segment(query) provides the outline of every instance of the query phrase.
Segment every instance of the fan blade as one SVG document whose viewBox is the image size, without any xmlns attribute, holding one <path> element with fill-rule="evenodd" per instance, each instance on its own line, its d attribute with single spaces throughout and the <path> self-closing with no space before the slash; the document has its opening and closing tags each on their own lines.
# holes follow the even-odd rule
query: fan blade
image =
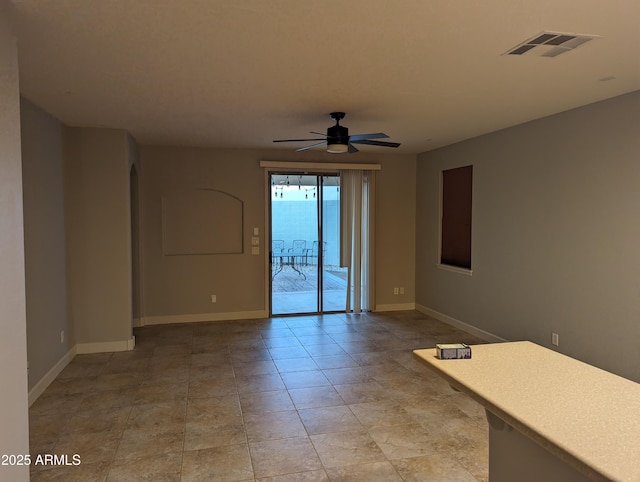
<svg viewBox="0 0 640 482">
<path fill-rule="evenodd" d="M 354 146 L 350 143 L 348 145 L 348 153 L 352 153 L 359 152 L 359 150 Z"/>
<path fill-rule="evenodd" d="M 326 145 L 326 140 L 322 140 L 324 141 L 318 143 L 307 146 L 297 149 L 296 150 L 297 152 L 306 150 L 323 145 Z"/>
<path fill-rule="evenodd" d="M 357 141 L 371 139 L 386 138 L 390 137 L 389 136 L 383 133 L 374 133 L 370 134 L 364 134 L 354 135 L 350 136 L 350 140 L 353 141 Z"/>
<path fill-rule="evenodd" d="M 396 148 L 400 146 L 400 143 L 388 142 L 383 141 L 365 140 L 358 140 L 354 141 L 349 141 L 358 144 L 374 145 L 375 146 L 393 147 Z"/>
<path fill-rule="evenodd" d="M 312 139 L 297 139 L 277 140 L 273 140 L 273 142 L 297 142 L 316 141 L 327 141 L 324 139 L 319 139 L 316 138 Z"/>
<path fill-rule="evenodd" d="M 312 134 L 320 135 L 326 137 L 326 135 L 327 134 L 318 132 L 310 131 L 311 135 Z"/>
</svg>

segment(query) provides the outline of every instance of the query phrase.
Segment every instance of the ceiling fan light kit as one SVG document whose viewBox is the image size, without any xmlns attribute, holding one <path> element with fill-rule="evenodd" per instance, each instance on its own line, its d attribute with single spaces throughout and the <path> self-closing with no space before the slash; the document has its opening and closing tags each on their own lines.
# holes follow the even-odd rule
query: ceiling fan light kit
<svg viewBox="0 0 640 482">
<path fill-rule="evenodd" d="M 348 128 L 340 125 L 339 123 L 345 116 L 345 112 L 333 112 L 329 115 L 337 124 L 328 128 L 326 135 L 318 132 L 310 132 L 313 134 L 325 136 L 326 139 L 319 138 L 309 139 L 297 139 L 275 140 L 272 142 L 294 142 L 321 141 L 314 144 L 297 149 L 296 151 L 301 151 L 324 145 L 326 144 L 328 153 L 354 153 L 359 151 L 353 144 L 363 144 L 397 148 L 401 144 L 392 142 L 378 141 L 373 141 L 372 139 L 388 138 L 387 134 L 381 133 L 362 134 L 349 136 Z"/>
<path fill-rule="evenodd" d="M 327 144 L 327 152 L 332 153 L 343 153 L 348 152 L 348 145 L 346 144 L 335 143 L 331 144 Z"/>
</svg>

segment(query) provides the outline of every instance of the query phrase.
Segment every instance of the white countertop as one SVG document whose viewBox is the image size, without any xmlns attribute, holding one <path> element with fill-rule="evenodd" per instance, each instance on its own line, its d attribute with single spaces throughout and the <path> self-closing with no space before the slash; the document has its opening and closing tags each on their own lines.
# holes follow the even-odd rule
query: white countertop
<svg viewBox="0 0 640 482">
<path fill-rule="evenodd" d="M 472 346 L 472 360 L 438 360 L 435 349 L 414 350 L 414 354 L 454 386 L 467 394 L 484 406 L 489 411 L 563 460 L 591 478 L 604 478 L 623 481 L 640 481 L 640 384 L 631 381 L 530 342 L 523 341 Z"/>
</svg>

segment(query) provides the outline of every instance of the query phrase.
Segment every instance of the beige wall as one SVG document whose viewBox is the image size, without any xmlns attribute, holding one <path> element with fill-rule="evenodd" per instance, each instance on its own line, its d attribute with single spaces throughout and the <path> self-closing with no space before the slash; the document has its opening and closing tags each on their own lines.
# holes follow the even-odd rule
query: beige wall
<svg viewBox="0 0 640 482">
<path fill-rule="evenodd" d="M 253 227 L 259 227 L 264 234 L 263 174 L 257 165 L 256 154 L 250 151 L 185 148 L 151 147 L 143 146 L 140 151 L 141 171 L 141 194 L 143 289 L 143 318 L 187 314 L 249 312 L 264 309 L 264 265 L 262 257 L 250 255 L 250 238 Z M 162 242 L 162 196 L 182 190 L 199 188 L 217 189 L 231 194 L 244 202 L 244 254 L 231 254 L 175 256 L 164 256 Z M 210 294 L 217 294 L 217 304 L 210 303 Z"/>
<path fill-rule="evenodd" d="M 336 157 L 321 153 L 296 153 L 291 151 L 225 150 L 172 147 L 142 146 L 141 151 L 141 184 L 143 319 L 147 323 L 182 315 L 249 313 L 255 315 L 268 309 L 266 297 L 268 281 L 265 267 L 266 215 L 265 199 L 266 185 L 264 170 L 259 167 L 259 160 L 336 162 Z M 346 162 L 373 162 L 383 164 L 378 179 L 378 201 L 376 274 L 378 283 L 377 302 L 384 304 L 413 303 L 414 286 L 415 157 L 394 155 L 348 156 Z M 229 193 L 244 202 L 244 253 L 223 255 L 164 256 L 162 252 L 162 195 L 179 190 L 199 188 L 216 189 Z M 253 227 L 259 227 L 261 235 L 261 256 L 252 256 L 250 245 Z M 405 296 L 393 296 L 393 286 L 405 286 Z M 217 294 L 217 304 L 210 303 L 210 294 Z"/>
<path fill-rule="evenodd" d="M 62 143 L 62 126 L 59 121 L 26 100 L 21 99 L 21 125 L 25 243 L 27 335 L 29 366 L 29 390 L 50 371 L 76 344 L 67 306 L 68 296 L 66 284 L 66 261 Z M 63 330 L 65 341 L 60 341 Z"/>
<path fill-rule="evenodd" d="M 559 351 L 634 380 L 640 381 L 640 294 L 640 258 L 638 252 L 640 236 L 640 91 L 477 138 L 420 155 L 417 168 L 417 216 L 416 303 L 508 340 L 526 339 L 550 347 L 552 331 L 560 335 Z M 441 170 L 468 164 L 474 166 L 472 245 L 472 277 L 437 269 L 439 176 Z"/>
<path fill-rule="evenodd" d="M 376 303 L 379 309 L 409 309 L 415 301 L 415 207 L 416 186 L 414 181 L 416 174 L 415 156 L 381 155 L 378 161 L 383 166 L 377 178 L 376 227 Z M 404 294 L 394 295 L 394 287 L 404 288 Z"/>
<path fill-rule="evenodd" d="M 129 170 L 131 151 L 128 134 L 124 130 L 65 127 L 63 138 L 65 165 L 64 179 L 65 185 L 65 208 L 68 266 L 68 287 L 70 295 L 70 310 L 79 351 L 108 351 L 119 348 L 109 342 L 125 342 L 132 337 L 131 239 L 129 193 Z"/>
<path fill-rule="evenodd" d="M 76 353 L 125 350 L 131 347 L 133 306 L 132 301 L 132 250 L 129 171 L 137 161 L 137 148 L 133 139 L 123 130 L 69 128 L 27 100 L 21 99 L 21 126 L 25 240 L 27 339 L 29 364 L 29 398 L 32 403 Z"/>
<path fill-rule="evenodd" d="M 2 266 L 0 270 L 0 385 L 1 389 L 0 400 L 0 454 L 29 454 L 28 420 L 25 291 L 22 184 L 20 133 L 19 86 L 17 47 L 8 19 L 9 4 L 4 0 L 0 0 L 0 254 Z M 0 466 L 0 480 L 29 481 L 29 466 Z"/>
</svg>

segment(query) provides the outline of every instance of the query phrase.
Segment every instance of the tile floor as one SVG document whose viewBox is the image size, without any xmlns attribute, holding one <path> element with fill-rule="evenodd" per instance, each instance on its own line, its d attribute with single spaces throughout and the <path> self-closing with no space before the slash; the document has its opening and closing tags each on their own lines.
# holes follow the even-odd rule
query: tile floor
<svg viewBox="0 0 640 482">
<path fill-rule="evenodd" d="M 32 467 L 31 480 L 83 481 L 268 481 L 484 481 L 488 479 L 488 451 L 487 426 L 483 410 L 467 396 L 454 391 L 412 356 L 411 349 L 431 347 L 438 342 L 483 343 L 478 339 L 415 311 L 356 315 L 339 314 L 244 321 L 155 326 L 136 329 L 136 347 L 134 351 L 76 356 L 30 409 L 31 446 L 32 458 L 39 454 L 80 454 L 81 465 L 60 467 Z"/>
</svg>

